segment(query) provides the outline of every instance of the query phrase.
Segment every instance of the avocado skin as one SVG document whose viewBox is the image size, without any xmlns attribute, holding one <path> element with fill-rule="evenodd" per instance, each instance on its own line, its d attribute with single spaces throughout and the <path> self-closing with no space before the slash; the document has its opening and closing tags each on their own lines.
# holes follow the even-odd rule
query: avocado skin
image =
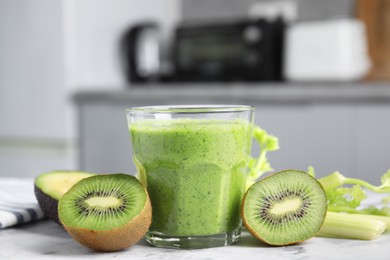
<svg viewBox="0 0 390 260">
<path fill-rule="evenodd" d="M 58 201 L 54 199 L 40 190 L 36 185 L 34 185 L 34 189 L 35 195 L 40 206 L 45 215 L 46 216 L 51 220 L 60 224 L 59 218 L 58 215 Z"/>
</svg>

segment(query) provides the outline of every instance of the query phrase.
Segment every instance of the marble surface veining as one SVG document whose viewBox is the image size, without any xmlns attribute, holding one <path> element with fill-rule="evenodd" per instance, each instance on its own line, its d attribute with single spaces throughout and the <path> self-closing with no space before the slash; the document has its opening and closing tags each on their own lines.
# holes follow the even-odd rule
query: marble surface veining
<svg viewBox="0 0 390 260">
<path fill-rule="evenodd" d="M 129 249 L 123 251 L 110 253 L 99 253 L 82 246 L 72 239 L 61 226 L 48 220 L 6 229 L 0 231 L 0 259 L 30 259 L 100 259 L 157 259 L 161 260 L 168 259 L 198 260 L 215 259 L 255 259 L 259 260 L 264 259 L 330 259 L 354 260 L 365 259 L 381 259 L 386 260 L 390 259 L 390 233 L 384 234 L 375 240 L 369 241 L 350 240 L 315 237 L 300 244 L 283 247 L 270 247 L 258 241 L 245 231 L 240 241 L 233 245 L 215 248 L 192 250 L 184 250 L 157 248 L 150 246 L 143 240 Z"/>
</svg>

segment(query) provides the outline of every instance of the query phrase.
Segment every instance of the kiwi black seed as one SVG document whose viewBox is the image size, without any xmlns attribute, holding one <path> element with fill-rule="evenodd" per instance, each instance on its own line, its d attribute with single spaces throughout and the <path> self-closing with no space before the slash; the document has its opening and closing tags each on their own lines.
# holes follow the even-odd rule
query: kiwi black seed
<svg viewBox="0 0 390 260">
<path fill-rule="evenodd" d="M 144 235 L 148 229 L 151 223 L 151 207 L 149 197 L 145 188 L 135 177 L 124 174 L 109 174 L 107 175 L 98 175 L 84 179 L 79 182 L 75 185 L 61 198 L 58 206 L 59 218 L 64 227 L 75 240 L 88 247 L 98 251 L 116 251 L 124 249 L 138 242 Z"/>
<path fill-rule="evenodd" d="M 318 233 L 324 221 L 327 208 L 327 202 L 325 193 L 320 183 L 314 178 L 305 172 L 297 170 L 287 170 L 275 173 L 252 185 L 248 190 L 244 198 L 242 206 L 242 215 L 244 224 L 248 231 L 257 238 L 266 243 L 272 245 L 285 245 L 292 244 L 306 240 L 312 237 Z"/>
</svg>

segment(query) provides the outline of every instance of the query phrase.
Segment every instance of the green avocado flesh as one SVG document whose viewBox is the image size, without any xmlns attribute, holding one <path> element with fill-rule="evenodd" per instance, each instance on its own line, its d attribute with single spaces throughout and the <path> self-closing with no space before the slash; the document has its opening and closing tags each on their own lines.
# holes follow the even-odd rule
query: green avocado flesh
<svg viewBox="0 0 390 260">
<path fill-rule="evenodd" d="M 73 185 L 82 179 L 95 175 L 94 174 L 85 172 L 67 171 L 58 171 L 56 172 L 51 172 L 42 174 L 35 179 L 35 185 L 44 193 L 56 200 L 59 201 L 63 194 L 67 192 Z"/>
<path fill-rule="evenodd" d="M 82 180 L 73 186 L 61 199 L 58 206 L 59 217 L 63 225 L 72 228 L 83 228 L 93 230 L 108 230 L 125 225 L 142 211 L 145 205 L 147 197 L 144 187 L 135 177 L 124 174 L 109 174 L 107 175 L 99 175 Z"/>
<path fill-rule="evenodd" d="M 76 183 L 82 179 L 96 175 L 91 173 L 76 171 L 56 171 L 42 174 L 37 177 L 34 182 L 35 193 L 37 200 L 39 204 L 46 216 L 55 221 L 59 222 L 58 217 L 58 209 L 57 211 L 58 202 L 65 192 L 66 192 Z"/>
<path fill-rule="evenodd" d="M 244 200 L 243 207 L 243 216 L 245 225 L 252 234 L 269 244 L 274 245 L 285 245 L 303 241 L 312 237 L 320 230 L 326 214 L 327 206 L 327 202 L 325 193 L 318 181 L 303 171 L 291 170 L 288 170 L 276 173 L 252 185 L 248 191 Z"/>
</svg>

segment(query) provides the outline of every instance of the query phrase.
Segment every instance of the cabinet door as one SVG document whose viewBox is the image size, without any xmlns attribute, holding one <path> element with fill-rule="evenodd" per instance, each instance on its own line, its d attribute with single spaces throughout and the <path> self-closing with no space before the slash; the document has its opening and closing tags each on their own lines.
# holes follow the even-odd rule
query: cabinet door
<svg viewBox="0 0 390 260">
<path fill-rule="evenodd" d="M 79 165 L 81 169 L 99 173 L 135 173 L 135 168 L 132 161 L 130 138 L 128 131 L 125 109 L 127 107 L 99 104 L 90 104 L 79 107 Z"/>
<path fill-rule="evenodd" d="M 297 169 L 306 170 L 308 166 L 312 166 L 316 169 L 317 176 L 323 176 L 333 171 L 337 170 L 348 173 L 352 170 L 350 162 L 354 160 L 355 153 L 351 153 L 352 148 L 350 144 L 356 139 L 356 134 L 350 131 L 351 126 L 354 125 L 356 112 L 350 106 L 329 104 L 300 104 L 278 105 L 261 105 L 257 106 L 256 115 L 256 123 L 264 128 L 270 133 L 275 135 L 279 138 L 280 146 L 280 150 L 269 153 L 269 157 L 272 167 L 276 170 L 289 169 L 293 168 Z M 257 144 L 254 143 L 254 154 L 257 154 L 258 150 Z"/>
<path fill-rule="evenodd" d="M 356 107 L 358 112 L 357 123 L 355 131 L 357 132 L 357 140 L 354 144 L 355 148 L 356 160 L 353 164 L 355 168 L 356 174 L 359 178 L 367 179 L 376 184 L 380 184 L 380 176 L 390 168 L 390 107 L 388 104 L 366 105 L 363 104 Z"/>
</svg>

